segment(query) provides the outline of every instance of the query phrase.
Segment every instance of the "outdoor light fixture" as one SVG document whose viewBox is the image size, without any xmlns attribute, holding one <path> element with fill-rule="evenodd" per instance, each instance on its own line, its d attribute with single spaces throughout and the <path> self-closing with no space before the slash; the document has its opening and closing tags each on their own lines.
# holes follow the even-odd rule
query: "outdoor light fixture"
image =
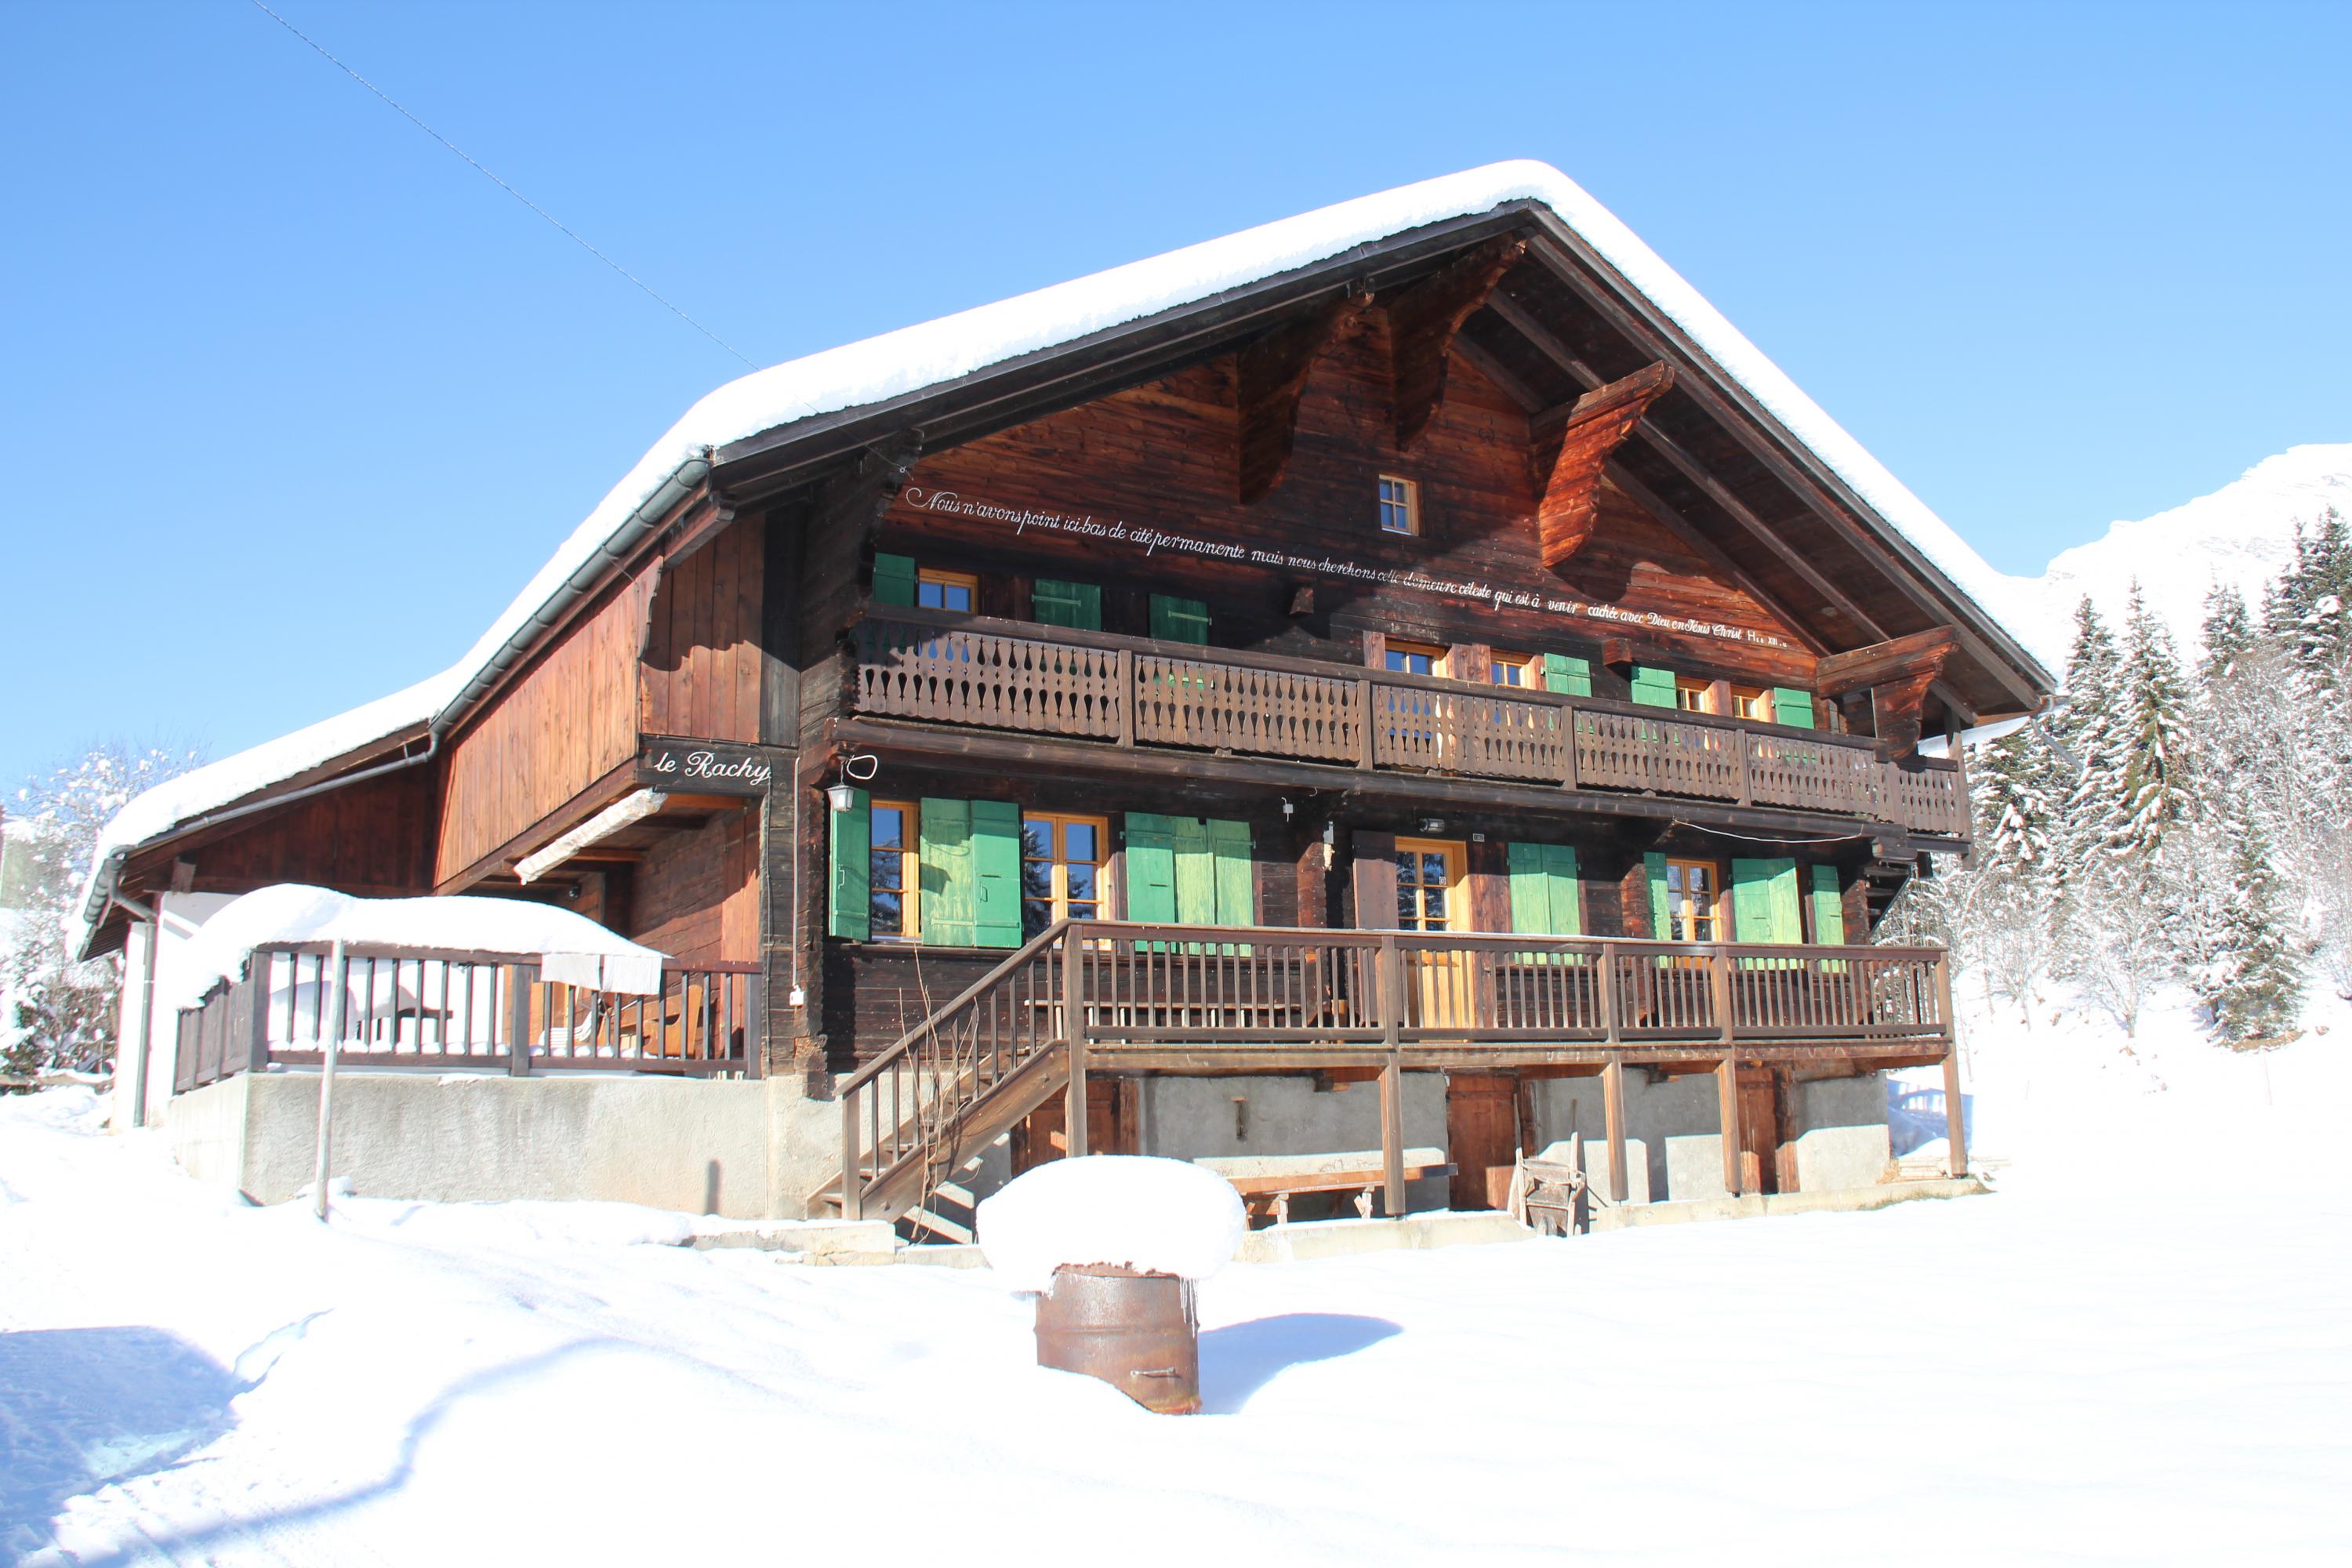
<svg viewBox="0 0 2352 1568">
<path fill-rule="evenodd" d="M 1293 818 L 1295 807 L 1292 802 L 1287 799 L 1284 799 L 1280 802 L 1283 818 L 1287 823 Z"/>
<path fill-rule="evenodd" d="M 871 754 L 856 753 L 845 759 L 843 764 L 843 780 L 825 787 L 830 809 L 835 813 L 846 813 L 856 808 L 856 785 L 870 781 L 878 770 L 878 758 Z M 860 763 L 866 764 L 866 772 L 860 773 L 856 770 Z"/>
<path fill-rule="evenodd" d="M 1426 834 L 1436 834 L 1444 830 L 1445 823 L 1444 819 L 1433 817 L 1420 818 L 1419 830 Z"/>
</svg>

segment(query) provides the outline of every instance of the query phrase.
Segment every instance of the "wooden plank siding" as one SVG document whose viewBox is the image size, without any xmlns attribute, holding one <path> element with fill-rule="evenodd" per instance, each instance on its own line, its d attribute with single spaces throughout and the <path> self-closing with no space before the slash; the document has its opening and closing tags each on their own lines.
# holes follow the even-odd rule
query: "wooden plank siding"
<svg viewBox="0 0 2352 1568">
<path fill-rule="evenodd" d="M 365 897 L 414 896 L 431 892 L 435 838 L 435 770 L 421 765 L 310 797 L 277 811 L 248 817 L 211 836 L 178 845 L 172 853 L 194 862 L 193 891 L 240 893 L 278 882 L 307 882 Z M 168 862 L 158 869 L 168 878 Z"/>
<path fill-rule="evenodd" d="M 644 574 L 606 592 L 602 603 L 538 656 L 447 743 L 443 805 L 436 859 L 436 882 L 454 878 L 572 799 L 589 784 L 634 757 L 638 746 L 636 671 L 652 574 Z"/>
<path fill-rule="evenodd" d="M 1317 357 L 1301 400 L 1295 452 L 1281 483 L 1261 502 L 1239 502 L 1233 362 L 1223 359 L 920 459 L 884 515 L 880 548 L 982 575 L 981 612 L 1026 619 L 1034 577 L 1060 576 L 1104 584 L 1104 629 L 1147 635 L 1150 591 L 1202 598 L 1211 605 L 1213 644 L 1358 662 L 1365 629 L 1441 643 L 1597 653 L 1603 637 L 1629 637 L 1649 656 L 1695 672 L 1767 684 L 1804 684 L 1814 661 L 1805 639 L 1613 485 L 1601 487 L 1598 533 L 1559 574 L 1544 568 L 1535 528 L 1527 418 L 1517 405 L 1465 363 L 1451 367 L 1445 403 L 1409 454 L 1396 452 L 1389 397 L 1387 326 L 1377 310 L 1349 320 Z M 950 491 L 961 500 L 1153 529 L 1385 571 L 1423 571 L 1434 577 L 1726 626 L 1736 637 L 1706 637 L 1531 606 L 1495 606 L 1428 590 L 1161 549 L 1149 553 L 1131 543 L 927 509 L 909 500 L 909 488 L 926 497 Z M 1422 536 L 1382 535 L 1376 523 L 1376 480 L 1384 472 L 1415 479 L 1421 489 Z M 1293 588 L 1313 589 L 1312 613 L 1289 614 Z M 1611 696 L 1608 673 L 1596 669 L 1596 693 Z"/>
<path fill-rule="evenodd" d="M 760 959 L 759 824 L 755 806 L 720 813 L 696 829 L 664 835 L 635 867 L 631 880 L 632 938 L 688 966 L 714 962 L 747 962 Z"/>
<path fill-rule="evenodd" d="M 761 657 L 764 529 L 756 522 L 730 525 L 705 547 L 678 561 L 667 562 L 647 612 L 639 693 L 639 727 L 646 733 L 745 742 L 760 741 Z"/>
</svg>

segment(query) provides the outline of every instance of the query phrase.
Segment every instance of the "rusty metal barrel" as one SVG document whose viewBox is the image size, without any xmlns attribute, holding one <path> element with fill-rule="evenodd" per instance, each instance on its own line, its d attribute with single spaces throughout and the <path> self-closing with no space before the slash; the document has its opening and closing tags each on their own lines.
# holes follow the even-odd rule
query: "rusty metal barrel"
<svg viewBox="0 0 2352 1568">
<path fill-rule="evenodd" d="M 1054 1274 L 1051 1289 L 1037 1296 L 1034 1324 L 1039 1365 L 1084 1373 L 1108 1383 L 1148 1409 L 1163 1414 L 1191 1414 L 1200 1409 L 1198 1331 L 1193 1282 L 1171 1275 L 1102 1265 L 1064 1266 Z"/>
</svg>

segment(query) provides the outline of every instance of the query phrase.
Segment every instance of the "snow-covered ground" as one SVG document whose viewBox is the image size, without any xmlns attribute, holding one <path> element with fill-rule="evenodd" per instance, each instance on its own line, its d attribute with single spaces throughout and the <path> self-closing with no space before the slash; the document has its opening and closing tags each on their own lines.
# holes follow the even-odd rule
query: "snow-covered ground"
<svg viewBox="0 0 2352 1568">
<path fill-rule="evenodd" d="M 835 1552 L 958 1560 L 1412 1564 L 1559 1562 L 2345 1563 L 2352 1548 L 2352 1197 L 2339 1148 L 2352 1015 L 2330 1002 L 2319 1034 L 2264 1057 L 2237 1057 L 2197 1040 L 2185 1014 L 2159 1011 L 2126 1058 L 2110 1028 L 2077 1015 L 1974 1031 L 1979 1147 L 2008 1161 L 1997 1196 L 1849 1215 L 1633 1230 L 1585 1238 L 1226 1269 L 1202 1285 L 1204 1415 L 1153 1417 L 1099 1384 L 1034 1366 L 1028 1308 L 984 1270 L 795 1267 L 753 1252 L 679 1249 L 691 1220 L 615 1205 L 346 1204 L 335 1223 L 225 1202 L 181 1176 L 150 1135 L 108 1136 L 85 1089 L 0 1101 L 0 1556 L 87 1563 L 797 1561 Z"/>
</svg>

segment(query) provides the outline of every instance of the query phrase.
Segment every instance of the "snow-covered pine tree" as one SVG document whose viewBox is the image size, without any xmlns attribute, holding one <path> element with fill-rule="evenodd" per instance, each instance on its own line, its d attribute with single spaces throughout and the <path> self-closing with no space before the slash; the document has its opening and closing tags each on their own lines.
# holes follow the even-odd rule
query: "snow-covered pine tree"
<svg viewBox="0 0 2352 1568">
<path fill-rule="evenodd" d="M 68 943 L 82 881 L 102 827 L 135 795 L 197 764 L 200 755 L 189 747 L 99 745 L 18 789 L 8 816 L 30 850 L 14 895 L 19 901 L 13 939 L 0 954 L 0 995 L 8 1010 L 6 1064 L 15 1073 L 60 1068 L 79 1070 L 102 1069 L 112 1040 L 121 981 L 119 958 L 78 963 Z"/>
<path fill-rule="evenodd" d="M 2116 678 L 2121 658 L 2114 639 L 2086 595 L 2075 611 L 2075 634 L 2067 661 L 2064 706 L 2052 718 L 2050 731 L 2068 786 L 2053 841 L 2060 887 L 2066 885 L 2116 838 L 2120 824 L 2122 728 Z"/>
<path fill-rule="evenodd" d="M 2105 847 L 2109 852 L 2149 872 L 2155 870 L 2167 838 L 2192 814 L 2189 701 L 2168 628 L 2147 606 L 2137 581 L 2131 589 L 2118 684 L 2115 826 Z"/>
<path fill-rule="evenodd" d="M 2217 679 L 2227 679 L 2255 643 L 2255 628 L 2242 591 L 2235 586 L 2216 583 L 2205 596 L 2201 637 L 2202 649 L 2199 668 L 2200 679 L 2210 688 Z"/>
<path fill-rule="evenodd" d="M 2298 1015 L 2304 989 L 2302 966 L 2292 938 L 2293 914 L 2258 814 L 2242 805 L 2228 816 L 2233 851 L 2224 942 L 2219 962 L 2203 987 L 2223 1036 L 2240 1041 L 2273 1037 L 2291 1030 Z"/>
</svg>

